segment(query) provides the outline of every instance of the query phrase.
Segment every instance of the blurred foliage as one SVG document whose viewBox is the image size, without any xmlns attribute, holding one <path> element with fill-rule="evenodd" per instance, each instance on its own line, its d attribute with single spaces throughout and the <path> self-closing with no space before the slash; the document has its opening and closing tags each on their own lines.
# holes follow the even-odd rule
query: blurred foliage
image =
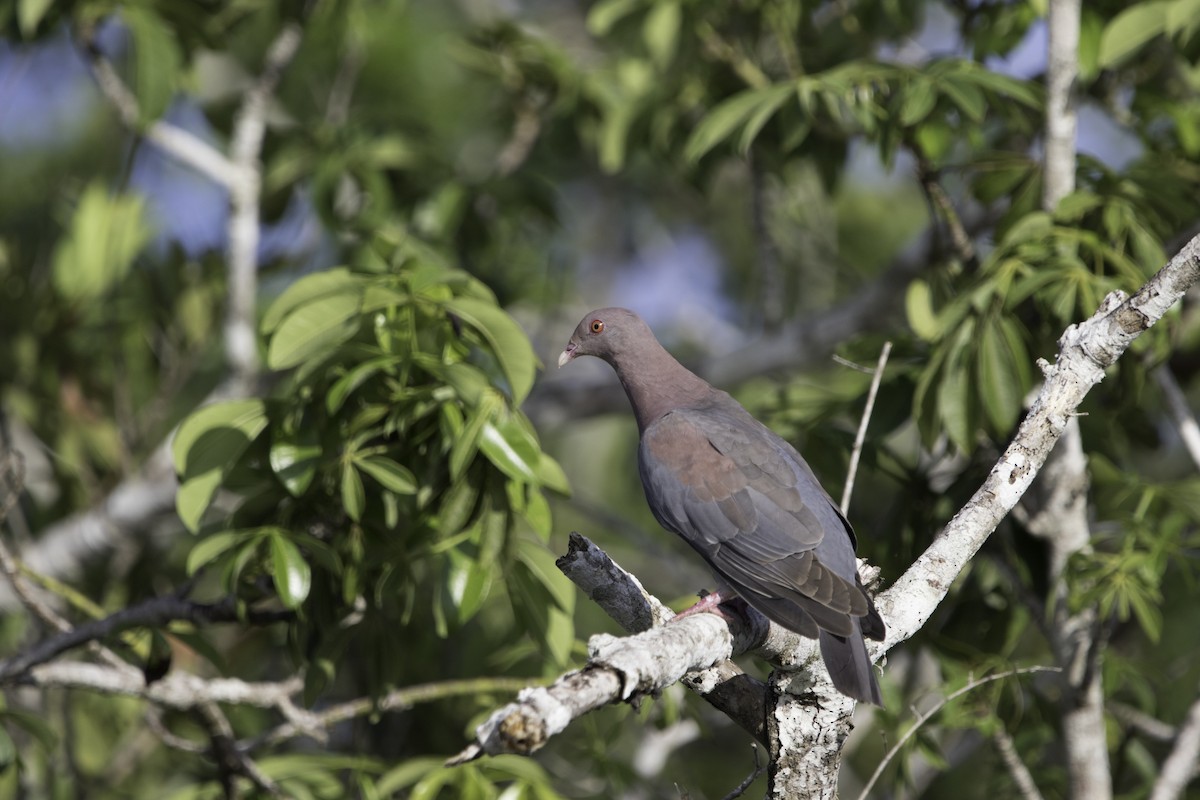
<svg viewBox="0 0 1200 800">
<path fill-rule="evenodd" d="M 319 748 L 301 737 L 254 751 L 260 769 L 295 797 L 550 798 L 561 796 L 724 796 L 754 767 L 742 734 L 674 690 L 634 711 L 613 708 L 583 718 L 536 761 L 504 757 L 452 769 L 441 766 L 514 679 L 552 677 L 581 656 L 576 634 L 612 626 L 552 565 L 567 530 L 620 532 L 602 542 L 664 597 L 684 597 L 707 579 L 675 542 L 659 537 L 640 496 L 628 419 L 536 429 L 521 409 L 548 350 L 528 321 L 542 316 L 555 344 L 606 276 L 579 272 L 575 263 L 627 264 L 655 238 L 700 230 L 720 255 L 720 304 L 743 331 L 769 330 L 844 302 L 880 276 L 925 226 L 960 216 L 978 251 L 964 254 L 939 232 L 931 260 L 896 296 L 895 312 L 839 347 L 843 359 L 871 365 L 885 337 L 896 343 L 867 437 L 852 512 L 865 556 L 898 576 L 975 489 L 1014 428 L 1062 329 L 1090 315 L 1108 291 L 1137 289 L 1195 231 L 1200 212 L 1200 11 L 1195 0 L 1087 3 L 1081 28 L 1079 97 L 1138 144 L 1128 164 L 1081 155 L 1076 190 L 1050 212 L 1041 208 L 1042 85 L 1021 48 L 1045 23 L 1046 3 L 613 0 L 585 3 L 18 0 L 0 6 L 0 65 L 10 76 L 37 53 L 66 53 L 0 90 L 38 92 L 37 81 L 87 87 L 86 48 L 106 53 L 139 102 L 139 126 L 195 112 L 209 141 L 229 141 L 244 92 L 283 23 L 299 22 L 305 35 L 271 102 L 263 153 L 262 356 L 273 377 L 259 396 L 197 407 L 226 377 L 220 338 L 227 285 L 218 232 L 196 233 L 214 201 L 172 199 L 153 181 L 170 172 L 140 135 L 126 136 L 102 99 L 81 87 L 38 142 L 0 136 L 0 396 L 6 425 L 39 443 L 19 517 L 30 534 L 99 502 L 172 431 L 178 515 L 154 521 L 137 547 L 96 560 L 67 590 L 81 619 L 195 582 L 195 595 L 292 613 L 287 625 L 166 628 L 172 668 L 263 681 L 302 671 L 312 707 L 460 678 L 496 678 L 494 689 L 446 696 L 344 722 Z M 1195 693 L 1197 632 L 1187 599 L 1194 590 L 1200 484 L 1147 373 L 1165 364 L 1190 389 L 1200 368 L 1200 324 L 1188 306 L 1144 336 L 1084 405 L 1096 540 L 1069 568 L 1071 608 L 1095 607 L 1110 623 L 1103 675 L 1108 697 L 1175 724 Z M 169 751 L 145 722 L 140 702 L 77 691 L 7 696 L 0 717 L 0 795 L 215 798 L 225 793 L 215 759 Z M 868 776 L 918 704 L 989 673 L 1053 660 L 1027 597 L 1047 601 L 1045 545 L 1011 520 L 991 540 L 920 635 L 893 655 L 883 683 L 889 706 L 869 723 L 884 732 L 848 752 L 846 769 Z M 1055 744 L 1057 686 L 1029 676 L 990 683 L 950 704 L 914 737 L 883 782 L 959 799 L 1014 793 L 1010 777 L 989 748 L 962 748 L 966 731 L 1008 730 L 1047 797 L 1067 792 Z M 765 376 L 733 388 L 744 403 L 800 447 L 837 497 L 870 375 L 834 365 L 799 376 Z M 1143 793 L 1164 748 L 1121 729 L 1111 751 L 1118 792 Z M 651 735 L 696 718 L 702 735 L 652 770 L 636 760 Z M 227 708 L 236 737 L 257 742 L 281 720 L 263 709 Z M 163 711 L 166 728 L 202 746 L 209 738 L 200 716 Z M 677 349 L 700 358 L 715 348 L 704 320 Z M 32 631 L 14 616 L 0 624 L 2 647 L 16 650 Z M 123 640 L 133 659 L 151 659 L 154 639 L 141 633 Z M 922 193 L 926 180 L 939 181 L 957 213 Z"/>
</svg>

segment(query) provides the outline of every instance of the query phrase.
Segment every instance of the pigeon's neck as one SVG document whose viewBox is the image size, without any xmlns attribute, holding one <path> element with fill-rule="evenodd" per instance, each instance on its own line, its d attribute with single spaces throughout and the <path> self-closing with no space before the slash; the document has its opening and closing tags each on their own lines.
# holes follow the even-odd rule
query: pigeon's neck
<svg viewBox="0 0 1200 800">
<path fill-rule="evenodd" d="M 626 392 L 638 423 L 639 433 L 644 432 L 649 425 L 672 410 L 696 405 L 710 398 L 713 390 L 709 384 L 684 367 L 657 342 L 653 342 L 652 346 L 644 349 L 633 358 L 615 360 L 612 364 Z"/>
</svg>

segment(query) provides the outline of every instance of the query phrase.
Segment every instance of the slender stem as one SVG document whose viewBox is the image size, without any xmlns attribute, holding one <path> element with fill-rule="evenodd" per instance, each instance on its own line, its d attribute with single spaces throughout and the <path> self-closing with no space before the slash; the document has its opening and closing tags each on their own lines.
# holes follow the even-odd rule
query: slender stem
<svg viewBox="0 0 1200 800">
<path fill-rule="evenodd" d="M 948 695 L 926 711 L 917 715 L 912 725 L 887 752 L 860 793 L 859 800 L 868 800 L 871 790 L 882 774 L 887 765 L 891 762 L 922 725 L 955 699 L 988 683 L 1015 676 L 1047 672 L 1062 672 L 1058 667 L 1034 666 L 1035 667 L 1018 668 L 980 678 L 969 682 L 964 686 Z"/>
<path fill-rule="evenodd" d="M 869 389 L 863 414 L 857 432 L 851 455 L 846 482 L 843 491 L 840 506 L 843 515 L 847 514 L 867 429 L 883 374 L 892 346 L 892 342 L 886 341 L 879 357 Z"/>
</svg>

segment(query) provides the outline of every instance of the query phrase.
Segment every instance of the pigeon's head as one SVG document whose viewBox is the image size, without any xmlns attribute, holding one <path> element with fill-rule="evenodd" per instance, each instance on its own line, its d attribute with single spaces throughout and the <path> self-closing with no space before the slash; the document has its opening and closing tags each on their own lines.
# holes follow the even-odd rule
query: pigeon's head
<svg viewBox="0 0 1200 800">
<path fill-rule="evenodd" d="M 655 340 L 647 324 L 633 312 L 622 308 L 604 308 L 589 312 L 579 323 L 558 359 L 558 367 L 562 367 L 577 356 L 588 355 L 600 358 L 615 366 L 617 360 L 622 354 L 636 353 L 648 343 Z"/>
</svg>

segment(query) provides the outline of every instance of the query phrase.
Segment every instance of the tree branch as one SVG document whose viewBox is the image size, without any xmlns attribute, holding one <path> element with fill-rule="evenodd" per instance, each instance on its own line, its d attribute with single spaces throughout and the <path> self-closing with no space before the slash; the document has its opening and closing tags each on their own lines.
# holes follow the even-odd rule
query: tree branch
<svg viewBox="0 0 1200 800">
<path fill-rule="evenodd" d="M 567 553 L 557 560 L 558 568 L 627 632 L 638 633 L 666 623 L 675 616 L 674 612 L 645 590 L 637 578 L 614 562 L 606 553 L 585 537 L 572 532 Z M 724 660 L 709 668 L 688 673 L 682 678 L 683 683 L 761 742 L 767 742 L 764 724 L 767 688 L 763 682 L 747 674 L 733 661 Z M 735 633 L 735 637 L 777 642 L 776 647 L 787 649 L 799 643 L 789 632 L 777 627 L 773 630 Z M 756 615 L 751 624 L 766 625 L 768 621 Z"/>
<path fill-rule="evenodd" d="M 93 76 L 101 92 L 117 112 L 123 124 L 132 131 L 137 131 L 147 140 L 172 157 L 223 187 L 230 188 L 239 180 L 238 167 L 216 148 L 193 134 L 164 120 L 156 120 L 143 127 L 139 105 L 135 96 L 124 84 L 107 58 L 99 49 L 90 30 L 84 30 L 80 38 Z"/>
<path fill-rule="evenodd" d="M 1042 795 L 1016 748 L 1012 738 L 1004 727 L 999 726 L 992 737 L 997 750 L 1008 771 L 1024 800 L 1044 800 Z"/>
<path fill-rule="evenodd" d="M 887 341 L 881 351 L 869 389 L 862 417 L 855 438 L 847 471 L 847 476 L 840 504 L 840 508 L 843 515 L 847 515 L 853 490 L 857 469 L 863 446 L 867 429 L 886 364 L 892 348 L 892 343 Z"/>
<path fill-rule="evenodd" d="M 1175 423 L 1183 442 L 1194 464 L 1200 467 L 1200 427 L 1188 404 L 1186 397 L 1170 369 L 1168 364 L 1164 363 L 1153 370 L 1152 374 L 1162 391 L 1168 412 Z"/>
<path fill-rule="evenodd" d="M 889 628 L 886 642 L 872 647 L 877 657 L 914 634 L 923 625 L 946 594 L 955 577 L 1028 488 L 1088 391 L 1103 378 L 1104 370 L 1116 361 L 1136 336 L 1155 324 L 1200 276 L 1200 237 L 1194 238 L 1130 299 L 1120 292 L 1110 293 L 1092 319 L 1069 327 L 1060 339 L 1060 351 L 1054 366 L 1041 362 L 1046 378 L 1037 399 L 1014 438 L 981 487 L 903 576 L 877 599 L 877 605 Z"/>
<path fill-rule="evenodd" d="M 922 725 L 955 699 L 983 685 L 999 680 L 1021 675 L 1059 671 L 1057 667 L 1033 666 L 1035 667 L 1018 668 L 972 680 L 962 687 L 947 695 L 925 711 L 917 715 L 912 724 L 887 752 L 860 793 L 859 800 L 868 800 L 871 789 L 878 780 L 885 768 Z"/>
<path fill-rule="evenodd" d="M 198 625 L 226 622 L 244 621 L 253 624 L 269 624 L 291 618 L 294 614 L 289 611 L 250 611 L 239 613 L 238 602 L 231 597 L 214 604 L 203 604 L 172 595 L 153 598 L 123 609 L 103 619 L 83 624 L 45 640 L 22 653 L 0 663 L 0 683 L 18 678 L 35 666 L 46 663 L 60 654 L 89 642 L 99 640 L 135 627 L 158 627 L 173 621 L 188 621 Z"/>
<path fill-rule="evenodd" d="M 1191 706 L 1185 719 L 1177 731 L 1173 748 L 1163 764 L 1150 796 L 1150 800 L 1173 800 L 1181 795 L 1195 774 L 1197 762 L 1200 758 L 1200 699 L 1196 699 Z"/>
<path fill-rule="evenodd" d="M 260 76 L 246 91 L 234 125 L 230 147 L 230 159 L 236 171 L 236 180 L 230 184 L 230 218 L 228 224 L 228 303 L 224 337 L 227 361 L 237 376 L 246 377 L 254 375 L 258 369 L 256 324 L 258 247 L 260 238 L 261 149 L 266 127 L 268 103 L 287 65 L 293 58 L 300 44 L 302 29 L 296 22 L 284 24 L 267 51 Z"/>
</svg>

